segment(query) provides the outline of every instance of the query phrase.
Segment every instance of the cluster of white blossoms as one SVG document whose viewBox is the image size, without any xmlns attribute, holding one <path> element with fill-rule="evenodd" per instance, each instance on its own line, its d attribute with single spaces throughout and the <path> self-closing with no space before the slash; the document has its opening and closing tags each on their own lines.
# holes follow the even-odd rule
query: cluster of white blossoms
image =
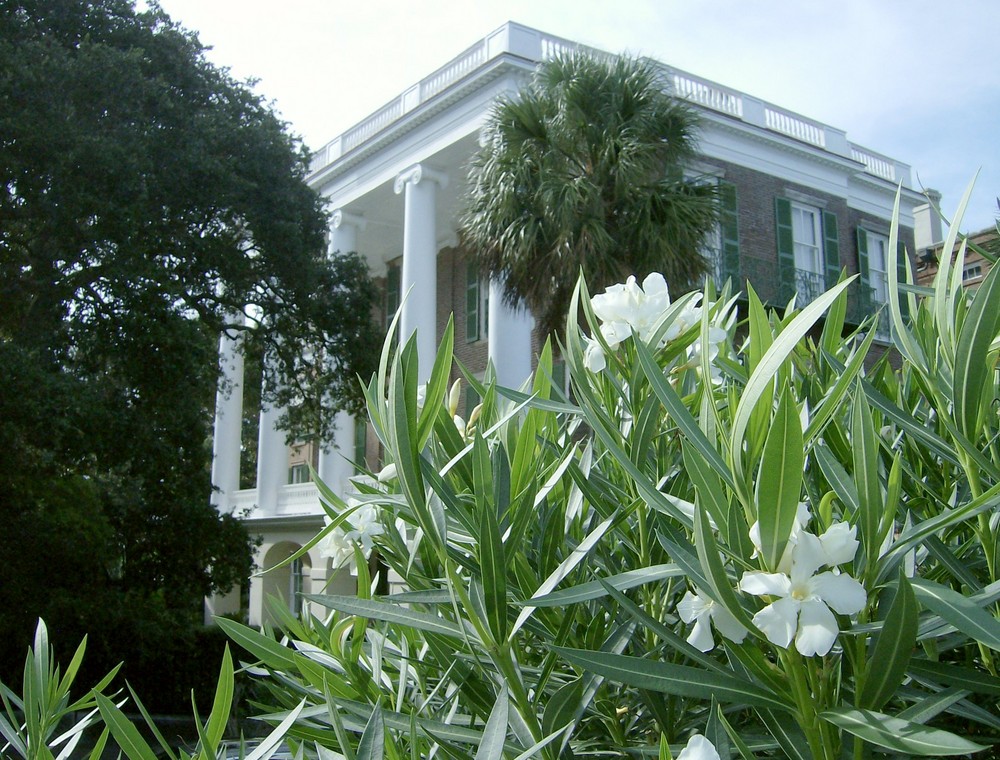
<svg viewBox="0 0 1000 760">
<path fill-rule="evenodd" d="M 720 756 L 713 743 L 703 736 L 699 734 L 694 734 L 689 740 L 687 744 L 678 756 L 677 760 L 720 760 Z"/>
<path fill-rule="evenodd" d="M 611 351 L 615 351 L 622 342 L 633 336 L 649 345 L 671 303 L 667 284 L 661 273 L 650 273 L 639 287 L 634 276 L 630 276 L 625 283 L 610 286 L 602 293 L 592 297 L 591 304 L 594 314 L 601 322 L 599 329 L 604 342 Z M 688 301 L 664 332 L 654 348 L 660 348 L 702 321 L 699 295 Z M 584 359 L 585 366 L 592 372 L 600 372 L 606 368 L 606 356 L 601 341 L 588 338 Z M 713 325 L 709 329 L 710 361 L 718 354 L 718 345 L 728 337 L 726 331 Z M 701 350 L 700 339 L 689 348 L 689 358 L 698 360 Z"/>
<path fill-rule="evenodd" d="M 366 503 L 348 517 L 350 528 L 344 531 L 345 522 L 328 532 L 319 544 L 320 557 L 331 557 L 333 568 L 339 568 L 353 559 L 355 546 L 359 546 L 365 557 L 369 557 L 374 546 L 373 537 L 383 533 L 384 529 L 378 518 L 378 513 L 374 505 Z M 347 501 L 348 507 L 357 507 L 361 502 L 350 496 Z M 332 521 L 328 516 L 324 519 L 328 526 Z"/>
<path fill-rule="evenodd" d="M 859 544 L 856 537 L 856 528 L 842 522 L 833 524 L 820 536 L 805 531 L 811 513 L 805 504 L 800 503 L 785 550 L 775 572 L 745 572 L 737 587 L 745 593 L 768 598 L 771 602 L 753 616 L 753 624 L 775 645 L 786 649 L 794 641 L 797 650 L 804 656 L 825 655 L 833 648 L 839 629 L 834 613 L 852 615 L 861 611 L 868 600 L 863 586 L 848 574 L 840 571 L 838 566 L 854 560 Z M 697 589 L 687 592 L 676 609 L 683 622 L 694 625 L 686 641 L 702 651 L 709 651 L 715 646 L 712 625 L 726 638 L 736 643 L 742 642 L 748 632 L 730 611 Z M 755 557 L 761 552 L 759 526 L 756 522 L 749 532 L 756 549 Z"/>
</svg>

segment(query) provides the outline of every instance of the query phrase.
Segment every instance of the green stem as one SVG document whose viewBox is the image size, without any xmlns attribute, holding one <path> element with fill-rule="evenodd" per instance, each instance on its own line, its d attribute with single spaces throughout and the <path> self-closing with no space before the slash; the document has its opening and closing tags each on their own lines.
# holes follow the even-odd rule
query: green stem
<svg viewBox="0 0 1000 760">
<path fill-rule="evenodd" d="M 796 705 L 800 724 L 804 732 L 812 754 L 816 760 L 834 760 L 832 749 L 827 746 L 821 729 L 815 702 L 808 681 L 807 667 L 798 651 L 793 646 L 778 653 L 784 670 L 789 679 Z"/>
</svg>

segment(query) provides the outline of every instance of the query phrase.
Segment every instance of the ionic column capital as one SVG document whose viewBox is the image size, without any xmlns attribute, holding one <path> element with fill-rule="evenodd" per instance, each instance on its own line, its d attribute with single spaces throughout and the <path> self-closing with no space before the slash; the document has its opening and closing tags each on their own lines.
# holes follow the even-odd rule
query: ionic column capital
<svg viewBox="0 0 1000 760">
<path fill-rule="evenodd" d="M 416 186 L 425 178 L 437 183 L 441 188 L 445 188 L 448 183 L 448 176 L 441 172 L 433 169 L 425 165 L 418 163 L 400 173 L 396 178 L 394 184 L 394 192 L 398 194 L 402 193 L 406 184 L 410 183 Z"/>
<path fill-rule="evenodd" d="M 359 215 L 338 208 L 332 213 L 331 220 L 331 225 L 333 229 L 339 229 L 345 225 L 350 225 L 361 231 L 365 230 L 367 222 L 365 218 Z"/>
</svg>

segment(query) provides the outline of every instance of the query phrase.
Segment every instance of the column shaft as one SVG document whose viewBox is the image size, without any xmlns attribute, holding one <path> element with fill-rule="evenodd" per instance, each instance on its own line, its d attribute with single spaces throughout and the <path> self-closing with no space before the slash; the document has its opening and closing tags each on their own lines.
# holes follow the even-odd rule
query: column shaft
<svg viewBox="0 0 1000 760">
<path fill-rule="evenodd" d="M 491 278 L 490 284 L 488 336 L 488 354 L 494 365 L 499 385 L 517 389 L 531 375 L 531 338 L 534 320 L 527 308 L 512 308 L 504 302 L 502 285 Z"/>
<path fill-rule="evenodd" d="M 219 351 L 221 374 L 216 400 L 213 440 L 212 480 L 213 490 L 210 501 L 218 510 L 226 512 L 231 511 L 230 500 L 235 491 L 239 489 L 241 448 L 244 360 L 238 345 L 238 338 L 224 332 L 220 338 Z"/>
<path fill-rule="evenodd" d="M 257 505 L 263 512 L 273 514 L 277 511 L 278 489 L 287 483 L 287 452 L 285 442 L 285 433 L 277 428 L 277 423 L 281 410 L 273 405 L 263 404 L 260 414 L 257 460 Z"/>
</svg>

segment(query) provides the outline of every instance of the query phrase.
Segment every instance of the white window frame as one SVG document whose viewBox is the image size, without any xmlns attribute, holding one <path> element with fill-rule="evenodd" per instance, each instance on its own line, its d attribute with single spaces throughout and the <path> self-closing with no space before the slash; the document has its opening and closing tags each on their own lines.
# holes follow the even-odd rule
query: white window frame
<svg viewBox="0 0 1000 760">
<path fill-rule="evenodd" d="M 877 303 L 886 303 L 888 299 L 888 277 L 889 243 L 886 235 L 866 229 L 868 265 L 868 278 L 869 286 L 874 292 L 874 298 Z"/>
<path fill-rule="evenodd" d="M 823 260 L 822 211 L 816 207 L 791 200 L 792 229 L 794 260 L 796 269 L 813 273 L 822 276 L 824 271 Z M 802 217 L 806 215 L 812 215 L 811 224 Z M 807 234 L 811 229 L 813 241 L 809 242 Z"/>
</svg>

